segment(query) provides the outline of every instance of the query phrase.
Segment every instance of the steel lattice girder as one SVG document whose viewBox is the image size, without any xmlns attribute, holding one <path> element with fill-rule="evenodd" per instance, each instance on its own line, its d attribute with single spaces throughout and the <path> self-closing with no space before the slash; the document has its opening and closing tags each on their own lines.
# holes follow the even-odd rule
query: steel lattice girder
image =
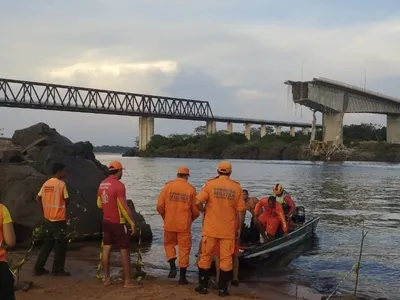
<svg viewBox="0 0 400 300">
<path fill-rule="evenodd" d="M 63 85 L 43 83 L 0 78 L 0 106 L 7 107 L 53 110 L 105 114 L 136 116 L 151 116 L 159 118 L 195 120 L 207 120 L 213 118 L 212 110 L 208 101 L 203 101 L 175 98 L 113 91 Z"/>
</svg>

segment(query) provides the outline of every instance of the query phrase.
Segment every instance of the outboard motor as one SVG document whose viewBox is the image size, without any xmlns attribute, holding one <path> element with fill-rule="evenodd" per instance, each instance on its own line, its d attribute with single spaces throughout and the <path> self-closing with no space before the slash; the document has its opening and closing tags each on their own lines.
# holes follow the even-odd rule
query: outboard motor
<svg viewBox="0 0 400 300">
<path fill-rule="evenodd" d="M 298 206 L 297 208 L 296 206 L 296 211 L 293 217 L 294 217 L 294 221 L 295 223 L 299 223 L 301 224 L 305 222 L 305 208 L 302 206 Z"/>
</svg>

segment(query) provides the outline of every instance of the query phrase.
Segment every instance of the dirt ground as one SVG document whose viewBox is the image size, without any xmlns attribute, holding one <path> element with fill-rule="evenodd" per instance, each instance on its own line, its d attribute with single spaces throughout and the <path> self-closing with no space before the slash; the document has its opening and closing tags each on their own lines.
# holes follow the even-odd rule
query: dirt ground
<svg viewBox="0 0 400 300">
<path fill-rule="evenodd" d="M 132 289 L 125 289 L 120 280 L 113 281 L 113 285 L 107 287 L 103 286 L 102 281 L 94 278 L 96 267 L 96 259 L 90 260 L 84 259 L 82 252 L 70 255 L 67 261 L 67 270 L 72 272 L 72 277 L 65 277 L 39 276 L 33 277 L 31 273 L 36 256 L 35 254 L 24 265 L 20 273 L 20 279 L 21 283 L 29 281 L 33 281 L 33 286 L 27 292 L 19 291 L 15 292 L 18 300 L 51 300 L 96 299 L 100 300 L 151 299 L 220 299 L 217 294 L 217 291 L 210 289 L 210 293 L 206 296 L 197 294 L 194 290 L 197 281 L 195 277 L 188 278 L 191 283 L 186 286 L 179 286 L 176 280 L 165 279 L 160 276 L 157 279 L 150 274 Z M 257 299 L 284 300 L 295 299 L 295 286 L 284 286 L 278 287 L 267 283 L 263 283 L 255 288 L 246 285 L 246 283 L 241 283 L 240 287 L 230 287 L 231 296 L 227 299 Z M 298 299 L 307 299 L 312 300 L 321 299 L 321 296 L 311 293 L 306 287 L 298 287 Z M 17 261 L 19 255 L 14 254 L 14 257 Z M 52 260 L 51 256 L 48 261 L 48 267 Z M 114 275 L 118 275 L 118 268 Z"/>
<path fill-rule="evenodd" d="M 121 283 L 106 287 L 103 286 L 101 282 L 94 280 L 77 280 L 73 278 L 42 278 L 35 281 L 35 287 L 26 292 L 17 291 L 17 300 L 35 300 L 39 299 L 43 300 L 92 299 L 106 300 L 113 299 L 123 300 L 128 299 L 219 299 L 216 290 L 211 290 L 207 296 L 195 294 L 194 289 L 196 285 L 192 283 L 187 286 L 179 286 L 176 282 L 166 281 L 155 279 L 145 280 L 142 285 L 131 289 L 124 289 Z M 228 299 L 258 299 L 281 300 L 297 299 L 293 296 L 289 296 L 282 291 L 276 291 L 272 288 L 268 290 L 265 288 L 263 294 L 257 294 L 242 288 L 236 288 L 230 287 L 231 297 Z M 311 299 L 301 297 L 300 299 Z M 313 299 L 321 299 L 320 297 Z"/>
</svg>

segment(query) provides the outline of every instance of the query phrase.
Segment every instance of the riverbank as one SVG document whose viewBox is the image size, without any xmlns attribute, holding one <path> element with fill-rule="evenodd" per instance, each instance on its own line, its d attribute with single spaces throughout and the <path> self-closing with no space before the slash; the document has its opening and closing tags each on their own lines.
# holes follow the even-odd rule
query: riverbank
<svg viewBox="0 0 400 300">
<path fill-rule="evenodd" d="M 291 160 L 316 161 L 320 160 L 341 161 L 364 161 L 400 163 L 400 145 L 374 141 L 347 141 L 346 146 L 338 149 L 326 156 L 324 151 L 317 153 L 310 149 L 309 141 L 309 137 L 305 135 L 297 135 L 293 137 L 286 135 L 279 136 L 269 135 L 262 138 L 257 137 L 248 141 L 246 137 L 242 134 L 238 133 L 227 134 L 223 133 L 218 133 L 208 136 L 175 135 L 170 137 L 154 136 L 148 145 L 147 151 L 138 151 L 135 147 L 123 155 L 124 156 L 186 158 L 219 159 L 237 159 L 260 160 Z"/>
<path fill-rule="evenodd" d="M 113 267 L 113 272 L 116 278 L 112 286 L 104 287 L 101 281 L 94 278 L 95 270 L 97 262 L 97 255 L 98 249 L 91 246 L 87 246 L 69 252 L 66 267 L 72 273 L 72 277 L 64 278 L 47 276 L 33 277 L 30 271 L 33 267 L 34 259 L 37 255 L 37 251 L 32 255 L 32 259 L 26 262 L 23 267 L 21 273 L 21 281 L 33 281 L 33 287 L 25 292 L 17 291 L 17 299 L 26 300 L 34 300 L 38 299 L 47 300 L 51 300 L 56 297 L 58 300 L 81 299 L 93 298 L 101 300 L 116 299 L 196 299 L 214 299 L 218 298 L 216 290 L 210 290 L 209 295 L 198 295 L 194 290 L 197 280 L 194 273 L 189 278 L 191 283 L 186 286 L 179 286 L 175 280 L 163 278 L 164 274 L 155 276 L 151 275 L 141 281 L 141 285 L 137 284 L 133 289 L 124 289 L 121 280 L 118 279 L 120 273 L 118 255 L 112 259 Z M 289 284 L 278 286 L 264 282 L 261 287 L 253 288 L 243 283 L 238 287 L 231 287 L 230 290 L 232 296 L 228 299 L 264 299 L 266 294 L 270 300 L 290 300 L 295 299 L 296 287 Z M 298 286 L 297 291 L 298 298 L 312 300 L 321 299 L 321 295 L 315 294 L 310 291 L 306 287 Z M 17 252 L 13 254 L 13 259 L 18 261 L 22 256 L 23 252 Z M 157 272 L 148 268 L 147 271 L 150 274 Z M 52 257 L 47 261 L 52 262 Z"/>
</svg>

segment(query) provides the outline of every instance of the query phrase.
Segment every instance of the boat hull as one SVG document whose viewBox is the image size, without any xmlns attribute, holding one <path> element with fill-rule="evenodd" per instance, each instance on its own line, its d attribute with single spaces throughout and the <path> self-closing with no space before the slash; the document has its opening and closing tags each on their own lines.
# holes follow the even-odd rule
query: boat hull
<svg viewBox="0 0 400 300">
<path fill-rule="evenodd" d="M 275 254 L 280 253 L 284 253 L 290 251 L 295 247 L 303 243 L 314 236 L 317 227 L 320 219 L 319 217 L 315 217 L 306 222 L 295 230 L 289 233 L 289 238 L 283 237 L 277 239 L 271 242 L 265 243 L 260 243 L 252 245 L 248 247 L 241 247 L 239 258 L 241 261 L 245 260 L 262 259 L 266 259 Z"/>
</svg>

